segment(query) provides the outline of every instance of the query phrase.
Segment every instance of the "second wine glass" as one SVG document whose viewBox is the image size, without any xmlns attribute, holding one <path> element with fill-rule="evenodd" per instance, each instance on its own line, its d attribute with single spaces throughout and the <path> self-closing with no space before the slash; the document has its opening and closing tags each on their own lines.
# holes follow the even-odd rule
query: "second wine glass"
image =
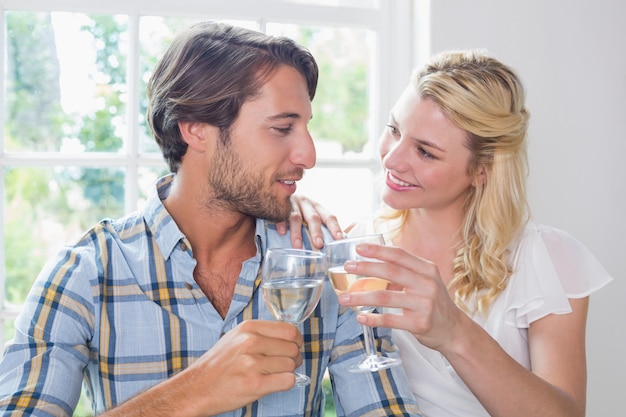
<svg viewBox="0 0 626 417">
<path fill-rule="evenodd" d="M 320 299 L 327 270 L 323 253 L 299 249 L 277 248 L 271 248 L 266 251 L 262 272 L 261 286 L 266 303 L 275 319 L 297 325 L 309 317 L 316 307 Z M 296 372 L 296 386 L 306 385 L 310 383 L 310 377 Z"/>
<path fill-rule="evenodd" d="M 388 281 L 376 277 L 346 273 L 344 266 L 345 262 L 351 260 L 360 260 L 377 261 L 360 256 L 355 249 L 359 244 L 368 243 L 383 245 L 385 244 L 382 234 L 373 234 L 364 236 L 354 237 L 338 240 L 325 244 L 326 261 L 331 282 L 337 294 L 344 292 L 350 292 L 373 291 L 387 288 Z M 375 338 L 371 327 L 363 325 L 366 358 L 349 370 L 353 372 L 377 371 L 401 364 L 401 359 L 379 356 L 375 347 Z M 373 312 L 376 306 L 357 306 L 352 308 L 358 312 Z"/>
</svg>

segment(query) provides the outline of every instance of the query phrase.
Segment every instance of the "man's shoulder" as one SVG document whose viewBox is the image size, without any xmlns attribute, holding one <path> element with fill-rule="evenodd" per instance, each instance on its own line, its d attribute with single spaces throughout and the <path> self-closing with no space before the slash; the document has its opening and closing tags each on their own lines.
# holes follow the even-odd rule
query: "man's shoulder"
<svg viewBox="0 0 626 417">
<path fill-rule="evenodd" d="M 136 212 L 117 219 L 107 218 L 103 218 L 81 234 L 74 242 L 70 242 L 67 246 L 77 248 L 75 249 L 97 246 L 103 247 L 109 245 L 111 241 L 130 241 L 135 240 L 140 236 L 145 235 L 147 227 L 140 212 Z"/>
</svg>

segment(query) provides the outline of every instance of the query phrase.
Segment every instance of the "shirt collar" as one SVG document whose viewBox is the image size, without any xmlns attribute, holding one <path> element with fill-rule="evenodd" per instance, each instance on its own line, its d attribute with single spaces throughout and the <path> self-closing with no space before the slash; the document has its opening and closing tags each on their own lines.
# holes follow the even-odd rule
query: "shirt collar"
<svg viewBox="0 0 626 417">
<path fill-rule="evenodd" d="M 155 188 L 148 199 L 145 206 L 143 216 L 147 226 L 151 232 L 155 239 L 157 244 L 161 250 L 162 254 L 166 259 L 170 257 L 174 249 L 178 246 L 181 241 L 185 242 L 186 238 L 164 206 L 162 201 L 168 196 L 174 176 L 174 174 L 168 174 L 158 179 L 155 184 Z"/>
</svg>

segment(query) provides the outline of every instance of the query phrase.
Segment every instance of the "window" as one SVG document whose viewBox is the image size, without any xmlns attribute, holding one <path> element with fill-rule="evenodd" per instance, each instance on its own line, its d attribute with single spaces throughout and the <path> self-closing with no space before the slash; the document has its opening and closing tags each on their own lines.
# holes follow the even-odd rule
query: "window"
<svg viewBox="0 0 626 417">
<path fill-rule="evenodd" d="M 198 20 L 220 20 L 291 38 L 308 47 L 319 62 L 320 72 L 318 91 L 313 104 L 314 118 L 310 126 L 318 151 L 318 165 L 304 178 L 298 192 L 309 194 L 337 214 L 343 224 L 369 214 L 376 204 L 374 179 L 379 170 L 376 142 L 395 98 L 408 78 L 411 63 L 410 36 L 411 0 L 345 0 L 190 0 L 178 2 L 108 0 L 104 2 L 80 0 L 0 0 L 0 44 L 3 73 L 0 79 L 0 114 L 4 127 L 0 134 L 0 191 L 5 195 L 0 210 L 0 347 L 12 336 L 12 323 L 42 265 L 63 244 L 73 240 L 103 217 L 117 217 L 141 207 L 156 178 L 168 171 L 145 123 L 145 84 L 158 57 L 178 29 Z"/>
</svg>

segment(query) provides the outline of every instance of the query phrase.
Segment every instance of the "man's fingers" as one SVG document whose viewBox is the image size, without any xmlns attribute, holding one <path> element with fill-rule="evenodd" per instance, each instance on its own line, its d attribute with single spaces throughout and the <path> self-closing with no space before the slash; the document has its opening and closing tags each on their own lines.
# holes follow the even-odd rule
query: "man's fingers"
<svg viewBox="0 0 626 417">
<path fill-rule="evenodd" d="M 289 323 L 277 321 L 263 320 L 249 320 L 241 323 L 243 330 L 258 333 L 259 335 L 275 339 L 282 339 L 282 340 L 295 343 L 298 347 L 302 346 L 303 338 L 297 327 Z"/>
</svg>

